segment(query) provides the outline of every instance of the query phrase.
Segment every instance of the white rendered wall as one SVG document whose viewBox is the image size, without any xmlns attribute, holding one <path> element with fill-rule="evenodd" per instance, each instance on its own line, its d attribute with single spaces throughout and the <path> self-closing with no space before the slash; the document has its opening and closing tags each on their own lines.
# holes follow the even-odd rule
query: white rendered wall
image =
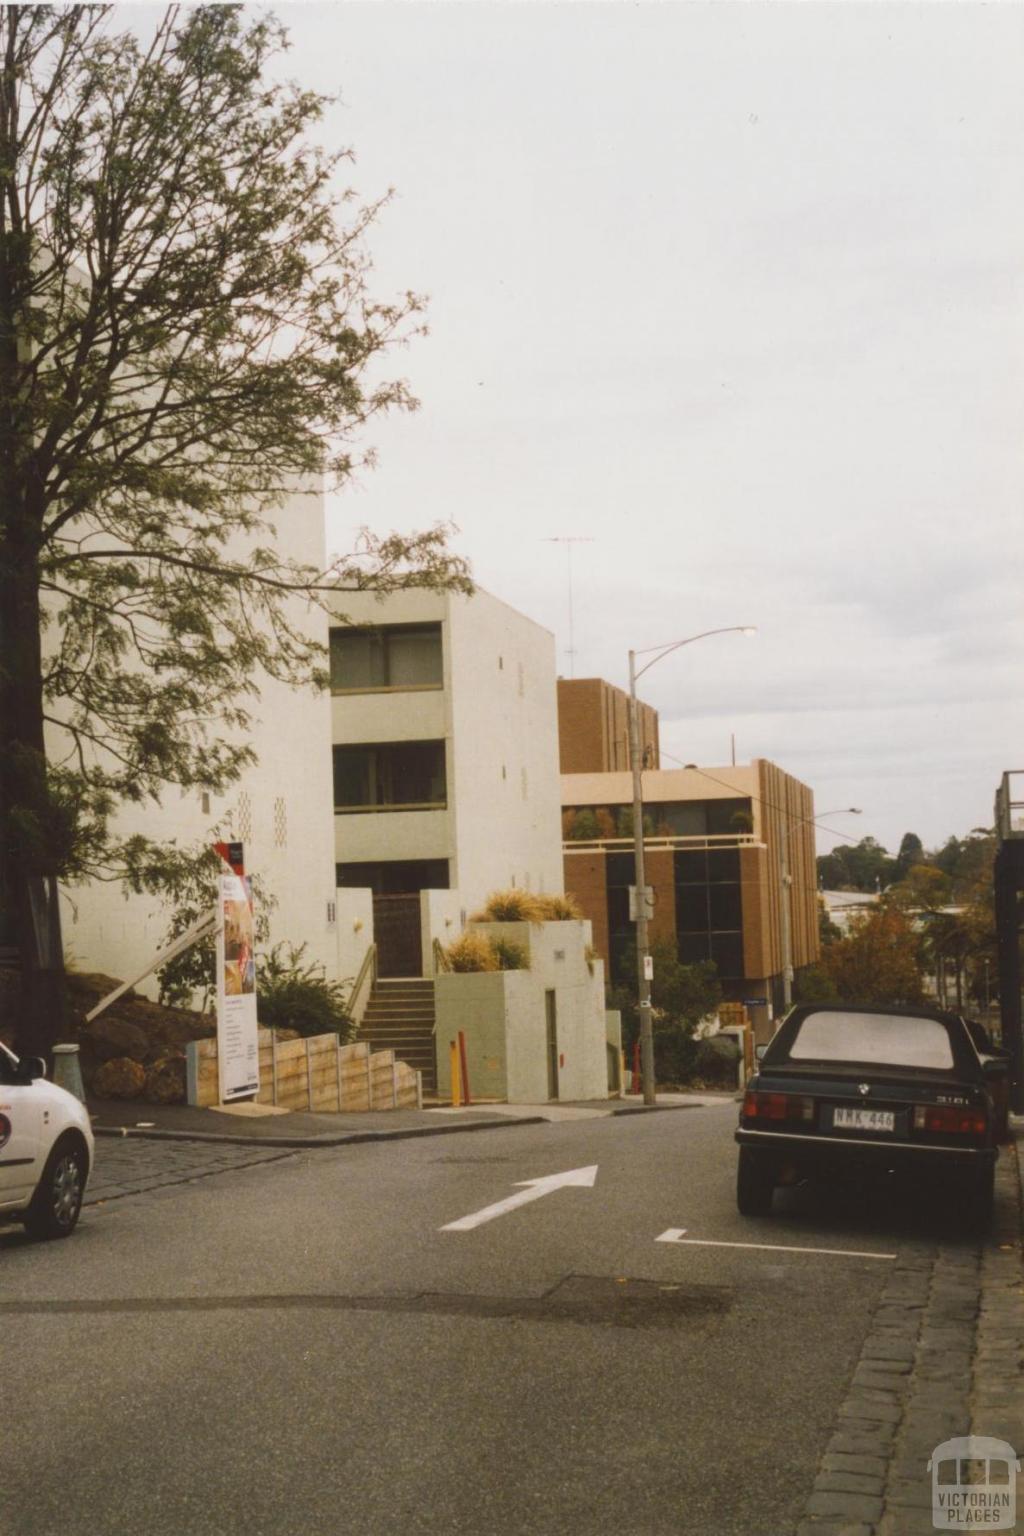
<svg viewBox="0 0 1024 1536">
<path fill-rule="evenodd" d="M 154 839 L 189 846 L 222 838 L 244 840 L 247 870 L 258 874 L 278 903 L 271 916 L 271 942 L 306 943 L 305 961 L 317 963 L 333 979 L 337 969 L 337 940 L 329 909 L 335 898 L 334 864 L 329 836 L 332 808 L 329 699 L 309 688 L 295 690 L 266 678 L 252 707 L 254 722 L 248 735 L 259 760 L 225 796 L 209 796 L 209 810 L 204 812 L 201 794 L 168 787 L 159 805 L 123 806 L 115 820 L 118 835 L 140 832 Z M 120 885 L 91 882 L 64 892 L 63 913 L 65 947 L 69 960 L 80 969 L 102 971 L 122 979 L 143 968 L 165 936 L 170 913 L 157 897 L 125 895 Z M 293 493 L 273 519 L 282 543 L 293 558 L 324 568 L 324 515 L 322 494 Z M 311 635 L 326 643 L 327 616 L 294 599 L 293 614 Z M 141 988 L 155 997 L 155 979 Z"/>
<path fill-rule="evenodd" d="M 560 894 L 564 890 L 561 842 L 555 644 L 552 634 L 480 589 L 472 598 L 453 596 L 449 602 L 454 744 L 454 802 L 457 867 L 451 875 L 472 911 L 492 890 L 511 886 Z"/>
<path fill-rule="evenodd" d="M 336 891 L 337 974 L 340 980 L 354 982 L 364 961 L 368 949 L 374 941 L 373 894 L 369 888 L 344 887 Z"/>
</svg>

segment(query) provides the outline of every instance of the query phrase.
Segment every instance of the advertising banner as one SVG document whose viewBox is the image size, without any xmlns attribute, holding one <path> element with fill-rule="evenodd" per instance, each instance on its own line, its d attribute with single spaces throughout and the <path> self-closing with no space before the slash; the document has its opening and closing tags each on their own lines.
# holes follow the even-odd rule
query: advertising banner
<svg viewBox="0 0 1024 1536">
<path fill-rule="evenodd" d="M 223 873 L 219 878 L 219 909 L 221 921 L 217 941 L 217 1035 L 221 1103 L 248 1096 L 259 1092 L 259 1062 L 255 975 L 254 918 L 251 881 L 243 875 Z"/>
</svg>

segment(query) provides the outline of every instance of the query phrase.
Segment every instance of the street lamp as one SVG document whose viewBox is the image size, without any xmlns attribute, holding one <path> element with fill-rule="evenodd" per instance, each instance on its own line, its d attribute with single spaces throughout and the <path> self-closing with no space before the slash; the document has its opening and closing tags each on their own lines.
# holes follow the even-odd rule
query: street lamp
<svg viewBox="0 0 1024 1536">
<path fill-rule="evenodd" d="M 784 1012 L 788 1011 L 792 1003 L 792 988 L 794 973 L 792 961 L 790 892 L 792 884 L 788 858 L 789 838 L 803 825 L 834 814 L 862 814 L 861 809 L 854 806 L 829 810 L 796 820 L 788 830 L 784 830 L 780 839 L 781 905 L 781 928 L 783 955 L 783 994 Z"/>
<path fill-rule="evenodd" d="M 736 632 L 752 637 L 757 631 L 755 626 L 728 626 L 714 629 L 665 645 L 629 652 L 630 699 L 629 704 L 629 737 L 633 790 L 633 821 L 636 905 L 636 941 L 643 1095 L 645 1106 L 656 1102 L 651 1004 L 652 970 L 649 951 L 643 828 L 642 768 L 636 687 L 637 679 L 656 662 L 677 649 L 713 635 Z M 637 669 L 635 658 L 646 655 L 652 658 Z"/>
</svg>

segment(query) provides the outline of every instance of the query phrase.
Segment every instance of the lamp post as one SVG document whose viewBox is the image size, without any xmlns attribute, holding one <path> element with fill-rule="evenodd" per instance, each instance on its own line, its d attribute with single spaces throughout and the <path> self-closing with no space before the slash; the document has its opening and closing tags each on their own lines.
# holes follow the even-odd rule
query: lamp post
<svg viewBox="0 0 1024 1536">
<path fill-rule="evenodd" d="M 837 814 L 861 814 L 861 808 L 845 807 L 826 811 L 798 819 L 788 830 L 784 830 L 780 839 L 781 905 L 781 931 L 783 955 L 783 991 L 784 1013 L 792 1006 L 792 987 L 794 976 L 792 960 L 791 925 L 791 895 L 792 879 L 789 869 L 789 838 L 802 826 L 826 816 Z"/>
<path fill-rule="evenodd" d="M 629 738 L 633 793 L 633 825 L 636 903 L 636 932 L 638 999 L 640 1024 L 641 1064 L 644 1104 L 650 1106 L 656 1102 L 651 1004 L 652 969 L 650 964 L 643 827 L 642 764 L 636 686 L 638 678 L 664 656 L 684 646 L 716 634 L 736 632 L 749 636 L 756 634 L 756 626 L 727 626 L 707 631 L 665 645 L 629 652 Z M 635 658 L 646 655 L 652 658 L 637 669 Z"/>
</svg>

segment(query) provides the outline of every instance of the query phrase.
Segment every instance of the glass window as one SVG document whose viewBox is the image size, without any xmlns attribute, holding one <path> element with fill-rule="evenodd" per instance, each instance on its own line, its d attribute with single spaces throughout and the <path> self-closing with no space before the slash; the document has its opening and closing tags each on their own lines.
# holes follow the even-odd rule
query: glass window
<svg viewBox="0 0 1024 1536">
<path fill-rule="evenodd" d="M 844 1061 L 947 1070 L 954 1066 L 952 1049 L 947 1029 L 940 1021 L 919 1017 L 902 1017 L 897 1015 L 820 1010 L 803 1019 L 789 1052 L 792 1060 Z"/>
<path fill-rule="evenodd" d="M 717 884 L 708 887 L 711 920 L 710 925 L 713 930 L 737 931 L 742 927 L 742 911 L 740 887 L 738 884 Z"/>
<path fill-rule="evenodd" d="M 651 804 L 647 809 L 654 815 L 659 831 L 662 826 L 667 827 L 670 835 L 677 836 L 703 836 L 707 830 L 706 805 L 702 802 Z"/>
<path fill-rule="evenodd" d="M 715 962 L 719 975 L 724 978 L 740 978 L 744 975 L 742 934 L 736 933 L 716 933 L 711 933 L 711 957 Z"/>
<path fill-rule="evenodd" d="M 740 863 L 739 850 L 735 848 L 711 849 L 708 854 L 708 878 L 711 883 L 731 882 L 738 883 L 740 878 Z"/>
<path fill-rule="evenodd" d="M 449 889 L 449 868 L 447 860 L 422 860 L 418 861 L 383 861 L 359 863 L 336 863 L 336 884 L 341 887 L 371 888 L 376 895 L 409 894 L 425 890 Z"/>
<path fill-rule="evenodd" d="M 720 835 L 744 833 L 752 830 L 751 804 L 749 799 L 725 799 L 707 801 L 707 830 L 709 834 Z"/>
<path fill-rule="evenodd" d="M 423 625 L 387 626 L 377 628 L 335 627 L 330 630 L 330 668 L 332 689 L 336 691 L 366 691 L 389 688 L 400 689 L 407 688 L 440 687 L 443 682 L 441 623 Z"/>
<path fill-rule="evenodd" d="M 701 885 L 689 885 L 676 888 L 676 923 L 678 932 L 707 932 L 710 926 L 708 900 L 708 887 Z"/>
<path fill-rule="evenodd" d="M 677 886 L 685 884 L 706 884 L 708 876 L 707 852 L 701 850 L 688 850 L 675 852 L 675 878 Z"/>
<path fill-rule="evenodd" d="M 442 740 L 333 747 L 335 806 L 336 810 L 396 808 L 443 808 L 446 804 L 446 771 L 445 744 Z"/>
<path fill-rule="evenodd" d="M 694 964 L 706 961 L 711 958 L 709 937 L 707 933 L 687 933 L 679 935 L 678 941 L 678 952 L 680 961 L 684 964 Z"/>
</svg>

